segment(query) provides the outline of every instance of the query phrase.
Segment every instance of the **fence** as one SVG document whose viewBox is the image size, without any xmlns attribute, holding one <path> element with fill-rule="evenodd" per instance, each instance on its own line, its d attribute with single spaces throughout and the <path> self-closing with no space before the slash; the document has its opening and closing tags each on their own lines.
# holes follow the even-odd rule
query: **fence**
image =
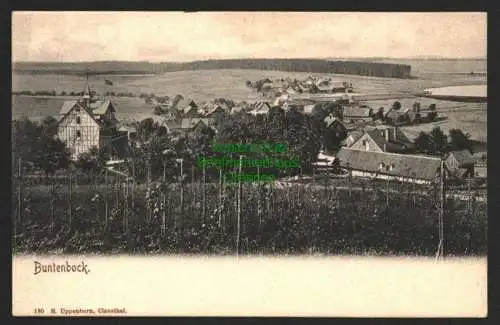
<svg viewBox="0 0 500 325">
<path fill-rule="evenodd" d="M 221 177 L 209 179 L 201 173 L 188 169 L 184 174 L 193 176 L 181 182 L 153 179 L 148 183 L 136 183 L 112 172 L 91 175 L 72 170 L 49 177 L 26 172 L 18 162 L 14 168 L 13 189 L 14 246 L 17 251 L 45 251 L 118 253 L 123 252 L 169 252 L 229 254 L 286 254 L 305 253 L 350 254 L 362 253 L 434 255 L 438 242 L 438 218 L 440 203 L 439 188 L 405 183 L 391 180 L 375 180 L 351 178 L 335 179 L 323 176 L 307 181 L 303 179 L 294 183 L 280 182 L 265 184 L 254 183 L 226 184 Z M 486 194 L 479 189 L 449 189 L 444 207 L 444 234 L 447 254 L 483 254 L 486 250 Z"/>
</svg>

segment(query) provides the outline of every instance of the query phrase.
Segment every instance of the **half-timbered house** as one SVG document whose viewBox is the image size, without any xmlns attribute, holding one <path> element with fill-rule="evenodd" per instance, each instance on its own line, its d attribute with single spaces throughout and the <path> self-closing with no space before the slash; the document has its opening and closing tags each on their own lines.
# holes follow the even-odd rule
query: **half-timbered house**
<svg viewBox="0 0 500 325">
<path fill-rule="evenodd" d="M 73 160 L 81 154 L 89 151 L 90 148 L 95 147 L 100 148 L 110 146 L 120 133 L 117 129 L 118 121 L 115 115 L 116 109 L 113 103 L 109 100 L 98 100 L 93 97 L 88 84 L 81 99 L 64 102 L 59 112 L 59 117 L 57 126 L 58 132 L 58 137 L 65 142 L 72 155 Z"/>
</svg>

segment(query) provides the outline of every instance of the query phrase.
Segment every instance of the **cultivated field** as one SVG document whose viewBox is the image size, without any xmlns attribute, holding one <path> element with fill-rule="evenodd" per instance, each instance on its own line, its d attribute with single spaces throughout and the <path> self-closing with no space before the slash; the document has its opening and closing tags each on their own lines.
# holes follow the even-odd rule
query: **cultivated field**
<svg viewBox="0 0 500 325">
<path fill-rule="evenodd" d="M 180 94 L 197 102 L 210 100 L 219 97 L 229 98 L 234 100 L 251 102 L 259 99 L 258 95 L 245 86 L 246 79 L 253 81 L 265 78 L 275 79 L 288 77 L 302 79 L 310 75 L 320 75 L 350 82 L 354 85 L 356 92 L 367 93 L 391 93 L 396 94 L 421 91 L 427 88 L 461 85 L 486 84 L 487 77 L 467 74 L 473 71 L 477 72 L 486 71 L 486 60 L 387 60 L 387 62 L 411 64 L 413 79 L 397 79 L 344 75 L 329 75 L 256 70 L 217 70 L 172 72 L 159 75 L 129 76 L 104 75 L 92 76 L 90 80 L 92 88 L 99 92 L 113 91 L 117 92 L 150 93 L 172 96 Z M 486 141 L 487 104 L 458 103 L 421 98 L 400 100 L 404 107 L 410 106 L 415 100 L 421 101 L 423 107 L 436 102 L 439 115 L 444 115 L 448 118 L 436 123 L 405 128 L 411 136 L 416 135 L 421 129 L 428 131 L 438 124 L 445 131 L 454 128 L 459 128 L 471 134 L 472 138 L 482 141 Z M 85 78 L 71 75 L 43 75 L 13 74 L 13 91 L 28 90 L 32 91 L 53 90 L 60 92 L 82 91 L 85 85 Z M 38 119 L 48 115 L 56 115 L 64 98 L 58 97 L 39 98 L 19 96 L 13 96 L 12 111 L 12 119 L 25 115 L 31 118 Z M 119 118 L 123 120 L 140 119 L 153 116 L 153 107 L 144 104 L 141 98 L 113 98 L 117 105 Z M 387 107 L 395 100 L 369 101 L 370 105 Z M 114 86 L 105 86 L 104 79 L 113 80 Z"/>
</svg>

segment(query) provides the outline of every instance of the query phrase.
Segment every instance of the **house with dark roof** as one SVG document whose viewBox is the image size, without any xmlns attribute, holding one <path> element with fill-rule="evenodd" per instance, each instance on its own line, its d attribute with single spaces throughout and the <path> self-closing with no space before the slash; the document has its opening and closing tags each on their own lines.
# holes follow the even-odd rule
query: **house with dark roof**
<svg viewBox="0 0 500 325">
<path fill-rule="evenodd" d="M 366 118 L 372 118 L 376 115 L 375 114 L 374 110 L 370 107 L 366 105 L 359 105 L 355 104 L 357 105 L 343 105 L 342 108 L 342 115 L 344 119 Z"/>
<path fill-rule="evenodd" d="M 81 154 L 89 151 L 90 148 L 95 147 L 100 148 L 105 147 L 109 147 L 112 153 L 120 154 L 117 151 L 118 138 L 123 138 L 127 139 L 127 133 L 117 130 L 118 122 L 115 114 L 116 110 L 115 105 L 109 100 L 98 100 L 94 98 L 88 84 L 81 98 L 77 100 L 65 101 L 60 108 L 57 126 L 57 132 L 59 139 L 65 142 L 71 153 L 73 159 L 75 159 Z"/>
<path fill-rule="evenodd" d="M 409 138 L 397 127 L 389 127 L 385 126 L 383 127 L 376 128 L 369 130 L 365 130 L 363 135 L 352 144 L 349 148 L 360 150 L 376 152 L 410 153 L 415 151 L 415 146 Z"/>
<path fill-rule="evenodd" d="M 347 169 L 355 177 L 364 177 L 382 179 L 390 179 L 419 184 L 432 184 L 439 180 L 441 172 L 441 159 L 436 157 L 416 155 L 401 154 L 360 150 L 344 147 L 337 153 L 335 163 L 339 167 Z M 443 173 L 448 174 L 446 167 L 443 162 Z"/>
<path fill-rule="evenodd" d="M 364 132 L 359 130 L 354 130 L 349 132 L 348 131 L 347 138 L 343 141 L 343 145 L 347 147 L 351 147 L 356 141 L 364 135 Z"/>
<path fill-rule="evenodd" d="M 256 102 L 254 109 L 249 112 L 250 114 L 254 115 L 267 114 L 269 113 L 271 109 L 271 105 L 267 102 L 258 102 L 257 104 Z"/>
<path fill-rule="evenodd" d="M 467 150 L 461 150 L 459 151 L 452 151 L 446 156 L 445 161 L 446 166 L 452 175 L 461 179 L 469 177 L 474 177 L 474 168 L 476 160 L 471 153 Z"/>
<path fill-rule="evenodd" d="M 411 120 L 411 118 L 408 110 L 404 110 L 400 109 L 399 110 L 391 109 L 384 115 L 384 120 L 387 124 L 395 126 L 409 124 Z"/>
<path fill-rule="evenodd" d="M 203 117 L 208 118 L 216 119 L 221 117 L 224 116 L 229 109 L 227 107 L 226 109 L 222 106 L 224 105 L 215 104 L 211 104 L 213 105 L 209 105 L 205 106 L 206 112 Z"/>
</svg>

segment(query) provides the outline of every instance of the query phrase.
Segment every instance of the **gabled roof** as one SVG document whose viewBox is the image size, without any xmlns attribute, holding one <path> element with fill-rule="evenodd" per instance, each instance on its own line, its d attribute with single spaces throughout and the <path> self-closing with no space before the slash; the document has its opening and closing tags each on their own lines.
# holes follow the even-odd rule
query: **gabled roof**
<svg viewBox="0 0 500 325">
<path fill-rule="evenodd" d="M 330 114 L 324 120 L 325 123 L 327 128 L 333 124 L 334 123 L 339 123 L 345 128 L 346 128 L 342 121 L 335 117 Z"/>
<path fill-rule="evenodd" d="M 441 164 L 441 159 L 434 157 L 399 154 L 383 152 L 377 152 L 358 150 L 347 148 L 341 148 L 336 157 L 342 167 L 356 170 L 402 177 L 410 177 L 425 180 L 433 180 L 440 168 Z M 384 166 L 393 166 L 392 170 L 387 170 Z M 382 163 L 384 164 L 382 170 L 380 168 Z"/>
<path fill-rule="evenodd" d="M 270 109 L 271 107 L 271 105 L 267 102 L 258 102 L 257 104 L 256 102 L 255 109 L 257 110 L 261 110 Z"/>
<path fill-rule="evenodd" d="M 177 130 L 182 128 L 182 123 L 179 121 L 171 120 L 167 120 L 162 123 L 170 130 Z"/>
<path fill-rule="evenodd" d="M 108 109 L 111 109 L 114 113 L 115 109 L 114 106 L 110 100 L 106 100 L 102 101 L 97 101 L 90 103 L 90 109 L 92 110 L 92 114 L 95 115 L 105 115 Z"/>
<path fill-rule="evenodd" d="M 184 118 L 183 120 L 182 118 L 181 127 L 183 129 L 188 129 L 192 128 L 201 121 L 201 123 L 202 121 L 205 125 L 210 126 L 213 124 L 213 119 L 209 118 Z"/>
<path fill-rule="evenodd" d="M 459 167 L 463 167 L 469 165 L 474 165 L 475 161 L 476 161 L 469 151 L 467 150 L 461 150 L 459 151 L 453 151 L 449 153 L 449 156 L 453 156 L 457 161 L 459 165 Z"/>
<path fill-rule="evenodd" d="M 356 141 L 363 136 L 364 132 L 363 131 L 353 130 L 355 131 L 348 132 L 348 137 L 352 137 L 354 141 Z"/>
<path fill-rule="evenodd" d="M 347 105 L 342 107 L 343 111 L 343 115 L 346 117 L 370 117 L 373 112 L 373 109 L 367 106 L 355 106 Z"/>
<path fill-rule="evenodd" d="M 403 116 L 407 114 L 403 109 L 397 110 L 390 109 L 385 115 L 386 118 L 396 119 L 396 120 L 401 118 Z"/>
<path fill-rule="evenodd" d="M 76 100 L 72 100 L 70 101 L 64 101 L 59 112 L 59 116 L 60 114 L 61 116 L 67 114 L 74 106 L 78 104 L 78 101 Z"/>
<path fill-rule="evenodd" d="M 384 145 L 387 151 L 398 151 L 406 149 L 410 149 L 414 146 L 412 142 L 397 128 L 375 128 L 377 129 L 368 130 L 365 132 L 377 145 L 380 149 L 384 150 Z M 388 131 L 393 132 L 396 138 L 392 138 L 388 141 L 382 133 Z"/>
<path fill-rule="evenodd" d="M 227 111 L 221 106 L 223 105 L 215 104 L 213 105 L 211 105 L 205 108 L 209 109 L 207 110 L 209 111 L 205 114 L 206 116 L 217 112 L 218 111 L 223 112 Z"/>
</svg>

